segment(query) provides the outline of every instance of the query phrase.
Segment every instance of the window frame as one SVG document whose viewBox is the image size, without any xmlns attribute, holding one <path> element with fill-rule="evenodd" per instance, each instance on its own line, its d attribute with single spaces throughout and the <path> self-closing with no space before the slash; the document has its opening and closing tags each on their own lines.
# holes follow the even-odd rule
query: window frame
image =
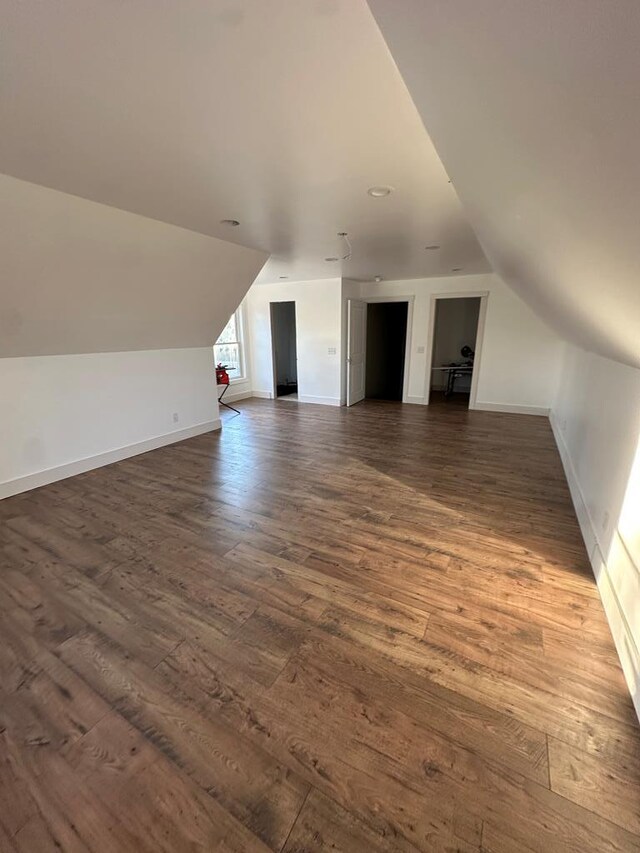
<svg viewBox="0 0 640 853">
<path fill-rule="evenodd" d="M 244 326 L 241 305 L 230 316 L 221 333 L 232 318 L 235 317 L 236 339 L 234 340 L 225 342 L 225 344 L 219 344 L 217 339 L 213 346 L 214 362 L 214 367 L 217 367 L 218 361 L 216 354 L 216 347 L 228 344 L 234 344 L 238 346 L 239 364 L 240 375 L 236 376 L 230 377 L 230 384 L 246 381 L 247 379 L 244 337 Z"/>
</svg>

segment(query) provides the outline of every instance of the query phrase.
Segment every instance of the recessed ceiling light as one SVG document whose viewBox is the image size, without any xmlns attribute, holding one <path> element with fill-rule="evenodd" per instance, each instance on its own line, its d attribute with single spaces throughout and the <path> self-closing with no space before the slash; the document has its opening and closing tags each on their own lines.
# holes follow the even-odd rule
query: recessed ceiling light
<svg viewBox="0 0 640 853">
<path fill-rule="evenodd" d="M 440 248 L 440 245 L 427 245 L 426 247 L 425 245 L 425 250 L 436 250 Z"/>
<path fill-rule="evenodd" d="M 380 282 L 383 280 L 381 276 L 379 275 L 378 275 L 374 277 L 374 281 L 379 283 Z"/>
<path fill-rule="evenodd" d="M 451 272 L 457 272 L 462 271 L 463 268 L 452 268 Z"/>
<path fill-rule="evenodd" d="M 336 262 L 340 259 L 337 257 L 328 257 L 324 259 L 327 262 Z"/>
<path fill-rule="evenodd" d="M 375 198 L 378 198 L 387 196 L 393 191 L 393 187 L 389 186 L 380 185 L 370 187 L 367 191 L 369 195 Z"/>
<path fill-rule="evenodd" d="M 239 226 L 240 222 L 238 220 L 232 219 L 221 219 L 220 224 L 229 226 L 234 227 Z"/>
</svg>

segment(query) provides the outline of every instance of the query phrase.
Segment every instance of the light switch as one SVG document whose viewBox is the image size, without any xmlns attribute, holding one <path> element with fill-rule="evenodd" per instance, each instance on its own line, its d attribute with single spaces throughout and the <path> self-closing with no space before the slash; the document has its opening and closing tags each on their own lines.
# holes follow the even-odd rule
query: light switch
<svg viewBox="0 0 640 853">
<path fill-rule="evenodd" d="M 417 349 L 417 353 L 420 354 L 424 354 L 425 352 L 425 347 L 423 346 L 418 346 Z"/>
</svg>

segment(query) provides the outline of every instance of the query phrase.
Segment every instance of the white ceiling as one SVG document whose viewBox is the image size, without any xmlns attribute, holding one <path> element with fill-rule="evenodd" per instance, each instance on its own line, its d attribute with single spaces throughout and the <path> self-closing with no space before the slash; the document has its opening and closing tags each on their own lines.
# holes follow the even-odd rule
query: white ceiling
<svg viewBox="0 0 640 853">
<path fill-rule="evenodd" d="M 0 172 L 267 252 L 272 254 L 258 281 L 311 279 L 336 276 L 402 278 L 485 271 L 490 269 L 365 0 L 88 0 L 0 0 L 4 31 L 0 91 Z M 353 245 L 352 261 L 329 265 L 323 258 L 344 253 L 335 232 L 347 230 Z M 365 191 L 373 184 L 390 184 L 396 191 L 386 199 L 371 199 Z M 241 220 L 238 229 L 219 225 L 223 217 Z M 424 251 L 427 244 L 440 244 L 439 251 Z"/>
<path fill-rule="evenodd" d="M 587 348 L 640 367 L 640 0 L 376 0 L 368 2 L 494 269 L 562 334 Z"/>
</svg>

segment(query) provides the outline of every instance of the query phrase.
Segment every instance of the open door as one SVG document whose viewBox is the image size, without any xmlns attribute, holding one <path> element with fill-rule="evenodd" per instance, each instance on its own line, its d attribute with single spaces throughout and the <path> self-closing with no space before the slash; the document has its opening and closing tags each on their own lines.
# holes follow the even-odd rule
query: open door
<svg viewBox="0 0 640 853">
<path fill-rule="evenodd" d="M 348 304 L 347 367 L 347 391 L 346 398 L 347 406 L 351 406 L 365 398 L 366 329 L 367 315 L 367 306 L 365 302 L 357 300 L 349 299 Z"/>
</svg>

